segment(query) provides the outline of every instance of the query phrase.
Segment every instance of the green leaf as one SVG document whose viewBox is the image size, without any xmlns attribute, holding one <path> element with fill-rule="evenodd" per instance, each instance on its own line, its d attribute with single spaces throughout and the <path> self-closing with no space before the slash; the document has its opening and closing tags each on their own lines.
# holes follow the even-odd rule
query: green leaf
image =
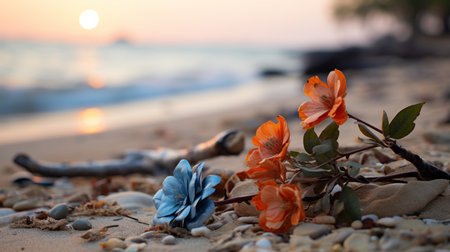
<svg viewBox="0 0 450 252">
<path fill-rule="evenodd" d="M 314 128 L 309 128 L 305 133 L 303 139 L 304 148 L 306 151 L 307 152 L 311 154 L 313 153 L 313 147 L 320 144 L 319 138 L 318 137 L 314 130 Z"/>
<path fill-rule="evenodd" d="M 307 154 L 305 153 L 298 153 L 298 154 L 295 158 L 295 160 L 301 163 L 309 162 L 313 161 L 313 158 Z"/>
<path fill-rule="evenodd" d="M 378 138 L 372 131 L 367 128 L 367 126 L 361 123 L 357 123 L 360 131 L 366 136 L 373 140 L 374 141 L 380 144 L 384 145 L 384 144 L 381 139 Z"/>
<path fill-rule="evenodd" d="M 313 151 L 314 156 L 316 160 L 319 165 L 324 163 L 337 156 L 337 150 L 336 141 L 329 139 L 321 143 L 321 144 L 314 146 Z"/>
<path fill-rule="evenodd" d="M 388 137 L 390 133 L 389 122 L 387 114 L 383 109 L 382 120 L 382 127 L 383 135 L 386 137 Z"/>
<path fill-rule="evenodd" d="M 351 161 L 347 161 L 349 162 L 342 163 L 342 165 L 347 166 L 349 168 L 349 172 L 350 176 L 355 177 L 359 173 L 360 169 L 360 168 L 364 167 L 364 166 L 358 163 Z"/>
<path fill-rule="evenodd" d="M 420 113 L 422 107 L 424 102 L 409 106 L 399 112 L 393 119 L 389 125 L 389 136 L 395 139 L 400 139 L 406 136 L 411 133 L 415 126 L 414 122 Z"/>
<path fill-rule="evenodd" d="M 304 166 L 300 167 L 300 168 L 305 175 L 305 176 L 310 177 L 320 177 L 327 174 L 331 173 L 331 166 L 327 165 L 324 166 L 320 168 L 309 168 Z"/>
<path fill-rule="evenodd" d="M 331 139 L 337 141 L 337 140 L 339 136 L 339 129 L 338 131 L 339 125 L 332 121 L 321 133 L 319 137 L 320 140 L 323 141 L 329 139 Z"/>
<path fill-rule="evenodd" d="M 355 220 L 360 220 L 361 218 L 361 212 L 359 200 L 355 193 L 353 189 L 347 186 L 345 186 L 342 190 L 337 204 L 336 206 L 338 207 L 340 211 L 335 211 L 337 214 L 338 221 L 341 222 L 350 223 Z M 343 210 L 342 207 L 342 203 L 343 205 Z"/>
</svg>

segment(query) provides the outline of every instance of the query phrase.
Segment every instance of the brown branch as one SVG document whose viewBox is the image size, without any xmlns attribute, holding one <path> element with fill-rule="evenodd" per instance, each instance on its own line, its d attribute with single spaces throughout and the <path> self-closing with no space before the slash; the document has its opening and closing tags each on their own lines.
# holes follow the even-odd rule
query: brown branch
<svg viewBox="0 0 450 252">
<path fill-rule="evenodd" d="M 236 197 L 214 202 L 215 206 L 219 206 L 234 203 L 238 203 L 251 200 L 251 199 L 257 195 L 258 194 L 252 194 L 254 195 L 249 195 Z M 321 194 L 316 196 L 312 196 L 304 197 L 303 196 L 302 201 L 306 202 L 310 202 L 315 201 L 321 198 L 326 194 L 324 193 Z"/>
<path fill-rule="evenodd" d="M 64 163 L 50 163 L 33 159 L 26 154 L 19 154 L 14 158 L 14 162 L 32 173 L 48 177 L 75 177 L 79 176 L 96 177 L 105 177 L 117 175 L 128 175 L 133 173 L 148 174 L 170 174 L 181 159 L 186 159 L 192 164 L 196 163 L 203 160 L 221 155 L 238 155 L 244 148 L 244 135 L 238 131 L 224 131 L 207 141 L 199 144 L 189 149 L 176 150 L 172 149 L 142 150 L 131 151 L 125 154 L 124 158 L 120 159 L 98 161 L 86 162 Z"/>
<path fill-rule="evenodd" d="M 367 126 L 380 133 L 383 134 L 383 131 L 376 127 L 356 117 L 348 113 L 349 118 L 351 118 L 366 125 Z"/>
<path fill-rule="evenodd" d="M 450 180 L 450 174 L 429 163 L 424 161 L 421 157 L 405 149 L 393 142 L 390 146 L 393 152 L 399 155 L 410 162 L 415 166 L 419 173 L 421 179 L 426 180 L 441 179 L 445 179 Z"/>
</svg>

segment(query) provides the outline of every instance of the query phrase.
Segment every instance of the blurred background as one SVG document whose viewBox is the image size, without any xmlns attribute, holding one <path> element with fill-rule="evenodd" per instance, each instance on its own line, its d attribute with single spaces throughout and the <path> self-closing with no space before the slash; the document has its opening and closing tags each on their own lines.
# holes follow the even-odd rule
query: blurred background
<svg viewBox="0 0 450 252">
<path fill-rule="evenodd" d="M 0 13 L 0 144 L 68 134 L 93 134 L 142 120 L 156 120 L 157 115 L 148 112 L 152 107 L 164 115 L 164 105 L 147 102 L 208 92 L 220 92 L 243 87 L 262 79 L 284 76 L 299 76 L 297 85 L 299 93 L 306 75 L 327 72 L 335 68 L 343 70 L 377 67 L 395 58 L 407 61 L 427 57 L 450 57 L 450 1 L 444 0 L 217 0 L 172 0 L 168 1 L 156 0 L 67 0 L 63 1 L 45 0 L 2 0 Z M 229 97 L 230 101 L 240 97 Z"/>
</svg>

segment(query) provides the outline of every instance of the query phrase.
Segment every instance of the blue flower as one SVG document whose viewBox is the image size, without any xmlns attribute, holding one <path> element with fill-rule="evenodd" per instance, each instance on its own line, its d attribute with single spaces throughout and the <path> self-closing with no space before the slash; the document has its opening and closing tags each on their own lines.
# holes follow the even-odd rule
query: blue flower
<svg viewBox="0 0 450 252">
<path fill-rule="evenodd" d="M 221 180 L 221 176 L 211 175 L 202 180 L 202 171 L 204 164 L 203 162 L 195 166 L 193 172 L 188 160 L 181 160 L 176 167 L 174 171 L 174 176 L 168 176 L 164 181 L 161 189 L 153 197 L 157 211 L 153 220 L 154 224 L 162 224 L 167 223 L 171 226 L 178 227 L 185 227 L 190 230 L 197 227 L 202 226 L 213 213 L 215 208 L 214 204 L 208 197 L 215 191 L 214 186 L 218 184 Z"/>
</svg>

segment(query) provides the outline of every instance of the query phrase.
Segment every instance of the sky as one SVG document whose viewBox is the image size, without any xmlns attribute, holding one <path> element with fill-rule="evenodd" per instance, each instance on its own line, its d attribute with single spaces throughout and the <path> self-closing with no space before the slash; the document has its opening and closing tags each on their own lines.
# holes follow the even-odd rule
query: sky
<svg viewBox="0 0 450 252">
<path fill-rule="evenodd" d="M 0 12 L 0 39 L 13 40 L 30 40 L 60 42 L 91 43 L 109 43 L 119 38 L 124 38 L 136 43 L 165 44 L 242 45 L 297 47 L 313 47 L 330 46 L 363 41 L 374 34 L 360 23 L 341 23 L 334 19 L 332 11 L 333 0 L 63 0 L 2 0 Z M 79 16 L 85 9 L 92 9 L 98 12 L 99 18 L 98 26 L 91 30 L 83 29 L 79 23 Z"/>
</svg>

